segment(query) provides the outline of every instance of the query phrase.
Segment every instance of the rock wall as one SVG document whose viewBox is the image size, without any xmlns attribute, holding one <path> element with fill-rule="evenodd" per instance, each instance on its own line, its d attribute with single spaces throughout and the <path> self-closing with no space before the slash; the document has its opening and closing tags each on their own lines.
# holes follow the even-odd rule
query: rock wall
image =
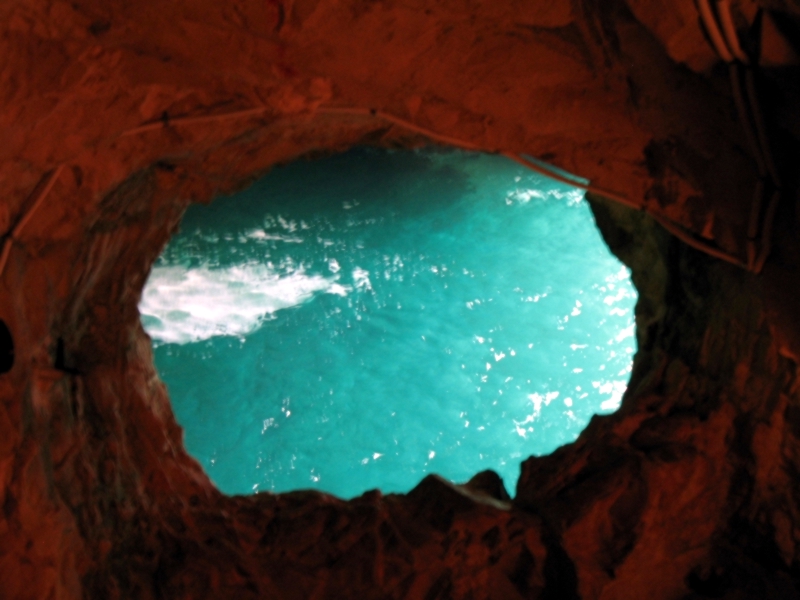
<svg viewBox="0 0 800 600">
<path fill-rule="evenodd" d="M 754 67 L 725 66 L 702 14 L 703 0 L 576 0 L 572 1 L 262 0 L 153 2 L 27 0 L 0 7 L 0 183 L 0 231 L 6 231 L 0 263 L 0 314 L 13 338 L 13 367 L 0 377 L 0 570 L 3 598 L 644 598 L 800 598 L 800 395 L 798 389 L 800 258 L 797 211 L 800 126 L 797 54 L 800 7 L 796 0 L 735 1 L 710 7 L 718 19 L 730 5 L 731 24 Z M 273 165 L 366 144 L 409 148 L 430 142 L 537 157 L 589 179 L 596 220 L 612 250 L 631 266 L 640 297 L 637 312 L 638 351 L 630 387 L 618 414 L 595 418 L 577 442 L 546 457 L 527 459 L 514 499 L 486 472 L 460 487 L 429 476 L 407 495 L 368 494 L 347 503 L 315 492 L 224 498 L 185 451 L 136 308 L 146 274 L 188 205 L 242 188 Z M 740 114 L 731 74 L 751 83 L 764 110 Z M 771 150 L 777 176 L 763 167 L 764 139 Z"/>
</svg>

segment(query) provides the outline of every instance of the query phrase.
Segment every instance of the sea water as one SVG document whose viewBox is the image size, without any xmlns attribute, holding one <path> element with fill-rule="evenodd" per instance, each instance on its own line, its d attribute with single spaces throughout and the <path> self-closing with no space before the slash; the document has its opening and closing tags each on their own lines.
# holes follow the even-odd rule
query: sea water
<svg viewBox="0 0 800 600">
<path fill-rule="evenodd" d="M 625 390 L 635 349 L 633 311 L 636 295 L 626 268 L 606 249 L 581 190 L 549 180 L 502 157 L 456 151 L 387 151 L 359 149 L 334 157 L 277 168 L 244 192 L 189 209 L 175 235 L 152 270 L 140 304 L 143 324 L 153 340 L 156 366 L 167 387 L 188 448 L 222 491 L 230 494 L 315 488 L 348 498 L 377 487 L 385 492 L 408 491 L 430 472 L 461 483 L 483 469 L 497 470 L 512 494 L 522 459 L 547 453 L 575 439 L 594 414 L 615 411 Z"/>
</svg>

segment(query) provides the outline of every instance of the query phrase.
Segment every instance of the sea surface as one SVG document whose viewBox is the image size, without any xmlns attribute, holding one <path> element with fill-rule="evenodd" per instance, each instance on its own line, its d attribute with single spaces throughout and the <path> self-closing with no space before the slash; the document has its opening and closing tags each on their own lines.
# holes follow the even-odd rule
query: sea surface
<svg viewBox="0 0 800 600">
<path fill-rule="evenodd" d="M 188 449 L 225 494 L 316 488 L 348 499 L 376 487 L 385 492 L 406 492 L 431 472 L 460 483 L 485 468 L 498 471 L 513 496 L 521 461 L 573 441 L 594 414 L 617 410 L 628 380 L 636 347 L 633 316 L 636 294 L 626 268 L 606 249 L 581 190 L 551 181 L 499 156 L 446 150 L 394 151 L 359 149 L 334 157 L 276 168 L 244 192 L 188 209 L 180 228 L 153 268 L 140 303 L 141 319 L 154 344 L 156 366 L 167 388 Z"/>
</svg>

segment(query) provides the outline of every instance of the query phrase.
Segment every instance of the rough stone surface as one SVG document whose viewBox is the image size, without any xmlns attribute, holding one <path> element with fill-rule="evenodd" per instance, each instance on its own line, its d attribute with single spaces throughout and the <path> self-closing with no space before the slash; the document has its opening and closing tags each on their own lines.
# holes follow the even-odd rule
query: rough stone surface
<svg viewBox="0 0 800 600">
<path fill-rule="evenodd" d="M 726 67 L 717 59 L 693 1 L 607 0 L 489 1 L 358 0 L 108 1 L 13 0 L 0 6 L 0 227 L 9 250 L 0 278 L 0 316 L 14 335 L 15 366 L 0 378 L 0 592 L 2 598 L 299 598 L 775 599 L 800 597 L 800 386 L 796 373 L 800 352 L 798 193 L 800 77 L 796 64 L 800 10 L 797 0 L 733 1 L 733 16 L 747 45 L 763 21 L 768 64 L 755 78 L 782 184 L 768 259 L 760 276 L 692 249 L 662 229 L 663 219 L 745 261 L 747 233 L 758 170 L 736 110 Z M 639 346 L 630 387 L 618 414 L 595 418 L 577 442 L 544 457 L 527 459 L 513 500 L 490 474 L 459 487 L 429 476 L 407 495 L 367 494 L 349 502 L 312 492 L 228 498 L 220 494 L 185 450 L 136 308 L 146 274 L 188 205 L 241 188 L 275 164 L 343 150 L 358 143 L 413 148 L 432 139 L 455 144 L 536 156 L 589 179 L 601 191 L 591 195 L 598 224 L 610 246 L 631 268 L 641 298 L 636 311 Z M 638 212 L 607 199 L 623 195 Z"/>
</svg>

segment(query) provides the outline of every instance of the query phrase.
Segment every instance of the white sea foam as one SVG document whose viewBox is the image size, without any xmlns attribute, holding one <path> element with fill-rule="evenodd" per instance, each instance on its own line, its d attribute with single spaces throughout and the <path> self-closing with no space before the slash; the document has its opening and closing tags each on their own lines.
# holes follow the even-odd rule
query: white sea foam
<svg viewBox="0 0 800 600">
<path fill-rule="evenodd" d="M 255 330 L 278 310 L 298 305 L 309 300 L 317 293 L 347 294 L 348 288 L 336 283 L 336 277 L 327 278 L 319 275 L 309 275 L 298 269 L 287 274 L 281 274 L 264 265 L 245 264 L 221 269 L 202 267 L 188 269 L 181 266 L 155 267 L 152 271 L 139 305 L 145 329 L 155 342 L 184 344 L 222 335 L 244 336 Z"/>
</svg>

